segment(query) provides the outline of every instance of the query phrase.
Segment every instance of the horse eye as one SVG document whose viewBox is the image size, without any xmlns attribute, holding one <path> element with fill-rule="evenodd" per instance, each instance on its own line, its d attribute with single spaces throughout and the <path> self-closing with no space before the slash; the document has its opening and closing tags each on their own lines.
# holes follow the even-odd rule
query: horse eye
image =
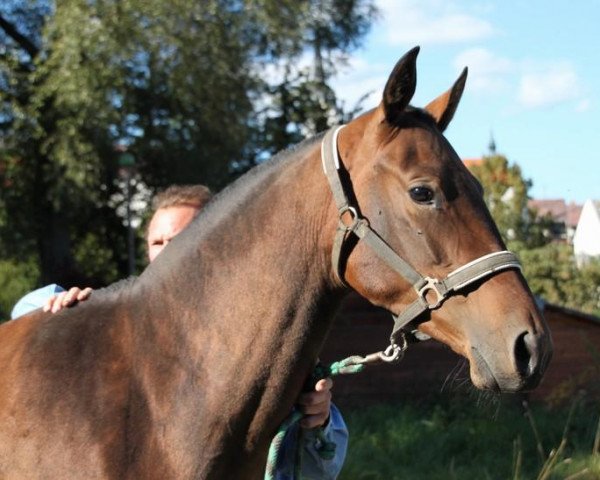
<svg viewBox="0 0 600 480">
<path fill-rule="evenodd" d="M 433 190 L 428 187 L 422 186 L 418 186 L 410 189 L 409 194 L 412 200 L 418 203 L 429 203 L 433 202 L 434 194 Z"/>
</svg>

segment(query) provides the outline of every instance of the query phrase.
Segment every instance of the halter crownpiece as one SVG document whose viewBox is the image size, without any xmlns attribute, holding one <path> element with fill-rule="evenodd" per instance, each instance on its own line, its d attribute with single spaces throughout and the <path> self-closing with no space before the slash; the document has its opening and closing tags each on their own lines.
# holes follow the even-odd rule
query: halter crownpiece
<svg viewBox="0 0 600 480">
<path fill-rule="evenodd" d="M 389 266 L 409 282 L 417 294 L 417 298 L 402 312 L 398 314 L 392 313 L 394 324 L 390 339 L 390 345 L 385 352 L 378 352 L 386 357 L 387 361 L 399 359 L 406 348 L 405 333 L 411 333 L 420 340 L 430 337 L 419 332 L 414 328 L 407 332 L 406 327 L 424 312 L 439 308 L 448 297 L 479 280 L 489 277 L 500 271 L 508 269 L 522 269 L 518 259 L 512 252 L 506 251 L 492 252 L 476 259 L 456 269 L 441 280 L 422 275 L 392 249 L 370 226 L 368 220 L 358 214 L 356 207 L 351 206 L 339 176 L 341 160 L 337 148 L 337 137 L 343 125 L 331 129 L 325 134 L 321 146 L 321 153 L 323 169 L 329 183 L 338 212 L 339 221 L 334 240 L 332 252 L 332 267 L 339 280 L 345 285 L 341 265 L 342 249 L 344 242 L 351 233 L 364 242 Z M 398 336 L 402 337 L 400 342 L 396 341 Z"/>
</svg>

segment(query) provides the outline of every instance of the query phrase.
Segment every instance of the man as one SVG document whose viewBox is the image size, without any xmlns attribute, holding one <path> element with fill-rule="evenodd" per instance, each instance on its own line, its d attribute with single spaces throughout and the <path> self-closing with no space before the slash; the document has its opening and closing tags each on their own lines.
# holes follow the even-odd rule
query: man
<svg viewBox="0 0 600 480">
<path fill-rule="evenodd" d="M 303 479 L 335 479 L 339 473 L 345 458 L 348 433 L 340 412 L 331 402 L 332 379 L 328 378 L 317 381 L 314 391 L 300 394 L 296 403 L 297 407 L 304 415 L 300 422 L 300 427 L 307 429 L 303 437 L 303 462 L 301 471 Z M 149 262 L 153 261 L 176 235 L 188 226 L 210 199 L 212 195 L 209 189 L 202 185 L 189 185 L 187 186 L 172 186 L 154 198 L 152 208 L 153 213 L 146 232 L 147 251 Z M 93 289 L 87 288 L 82 290 L 74 286 L 68 292 L 56 285 L 49 285 L 28 294 L 16 303 L 11 314 L 12 319 L 42 306 L 45 311 L 57 312 L 61 309 L 85 300 L 91 295 Z M 295 444 L 297 429 L 292 429 L 283 441 L 282 452 L 276 474 L 276 480 L 292 479 L 294 474 Z M 324 426 L 325 440 L 336 444 L 336 451 L 333 459 L 323 459 L 317 450 L 321 441 L 311 429 Z"/>
</svg>

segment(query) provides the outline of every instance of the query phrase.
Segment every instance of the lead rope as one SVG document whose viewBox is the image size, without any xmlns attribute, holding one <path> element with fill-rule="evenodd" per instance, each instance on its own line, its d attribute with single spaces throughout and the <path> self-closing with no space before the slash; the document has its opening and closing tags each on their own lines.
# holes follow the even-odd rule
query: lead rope
<svg viewBox="0 0 600 480">
<path fill-rule="evenodd" d="M 390 345 L 386 350 L 364 356 L 354 355 L 326 366 L 320 363 L 314 369 L 309 380 L 313 386 L 321 379 L 344 374 L 353 374 L 361 372 L 368 364 L 396 362 L 401 360 L 407 347 L 406 339 L 402 335 L 402 344 L 394 349 Z M 281 455 L 283 441 L 289 430 L 301 420 L 303 413 L 294 410 L 284 421 L 278 430 L 271 443 L 268 454 L 264 480 L 275 480 L 275 474 Z M 316 450 L 320 457 L 325 460 L 330 460 L 334 458 L 336 449 L 336 444 L 327 440 L 323 427 L 319 427 L 315 433 L 318 446 Z M 303 441 L 304 431 L 300 429 L 297 441 L 294 468 L 294 480 L 302 480 L 301 468 L 303 455 Z"/>
</svg>

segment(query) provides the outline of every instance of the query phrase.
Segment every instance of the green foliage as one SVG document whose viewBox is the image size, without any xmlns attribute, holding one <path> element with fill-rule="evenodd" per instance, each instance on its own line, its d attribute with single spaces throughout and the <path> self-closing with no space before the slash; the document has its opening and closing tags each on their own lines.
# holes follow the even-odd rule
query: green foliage
<svg viewBox="0 0 600 480">
<path fill-rule="evenodd" d="M 115 211 L 108 208 L 119 189 L 118 144 L 125 145 L 134 156 L 140 181 L 152 192 L 171 183 L 205 183 L 218 190 L 236 175 L 278 150 L 298 141 L 301 135 L 321 130 L 339 118 L 340 110 L 327 82 L 348 51 L 358 45 L 375 16 L 373 0 L 246 0 L 238 3 L 228 0 L 174 0 L 109 0 L 101 2 L 78 0 L 8 0 L 0 5 L 0 188 L 0 252 L 4 258 L 38 257 L 42 282 L 75 283 L 101 283 L 125 272 L 125 230 Z M 264 72 L 279 69 L 290 73 L 279 78 Z"/>
<path fill-rule="evenodd" d="M 10 313 L 17 300 L 30 291 L 36 288 L 39 277 L 39 273 L 36 262 L 32 258 L 17 262 L 15 261 L 0 260 L 0 322 L 10 319 Z"/>
<path fill-rule="evenodd" d="M 518 252 L 524 266 L 524 274 L 533 292 L 550 302 L 593 314 L 600 315 L 600 260 L 596 259 L 578 268 L 575 262 L 572 246 L 558 243 L 553 243 L 534 249 L 524 249 Z"/>
<path fill-rule="evenodd" d="M 6 151 L 0 151 L 0 258 L 14 257 L 19 258 L 35 249 L 35 226 L 31 221 L 33 211 L 30 199 L 35 192 L 32 187 L 32 176 L 30 170 L 24 165 L 25 161 L 19 155 Z"/>
<path fill-rule="evenodd" d="M 504 239 L 513 240 L 528 241 L 528 219 L 532 216 L 528 214 L 527 194 L 532 182 L 523 178 L 520 167 L 516 164 L 510 165 L 507 158 L 501 155 L 494 155 L 484 158 L 480 165 L 473 166 L 471 170 L 481 183 L 484 189 L 484 199 Z"/>
<path fill-rule="evenodd" d="M 106 243 L 105 238 L 92 233 L 88 233 L 83 236 L 74 248 L 74 256 L 79 265 L 86 265 L 86 273 L 94 278 L 99 279 L 102 284 L 108 284 L 117 281 L 120 277 L 113 254 L 112 249 Z"/>
<path fill-rule="evenodd" d="M 482 479 L 536 479 L 553 448 L 558 448 L 564 433 L 567 414 L 560 410 L 549 410 L 540 406 L 533 409 L 532 414 L 544 449 L 544 458 L 540 457 L 538 443 L 530 422 L 516 404 L 504 403 L 487 405 L 464 399 L 444 400 L 436 405 L 410 404 L 377 406 L 345 413 L 350 435 L 349 453 L 339 480 L 409 479 L 413 480 Z M 596 404 L 585 404 L 577 407 L 567 429 L 567 443 L 547 478 L 562 479 L 586 469 L 588 475 L 576 478 L 597 478 L 600 474 L 600 457 L 591 454 L 599 418 Z M 515 461 L 520 458 L 518 468 Z"/>
</svg>

